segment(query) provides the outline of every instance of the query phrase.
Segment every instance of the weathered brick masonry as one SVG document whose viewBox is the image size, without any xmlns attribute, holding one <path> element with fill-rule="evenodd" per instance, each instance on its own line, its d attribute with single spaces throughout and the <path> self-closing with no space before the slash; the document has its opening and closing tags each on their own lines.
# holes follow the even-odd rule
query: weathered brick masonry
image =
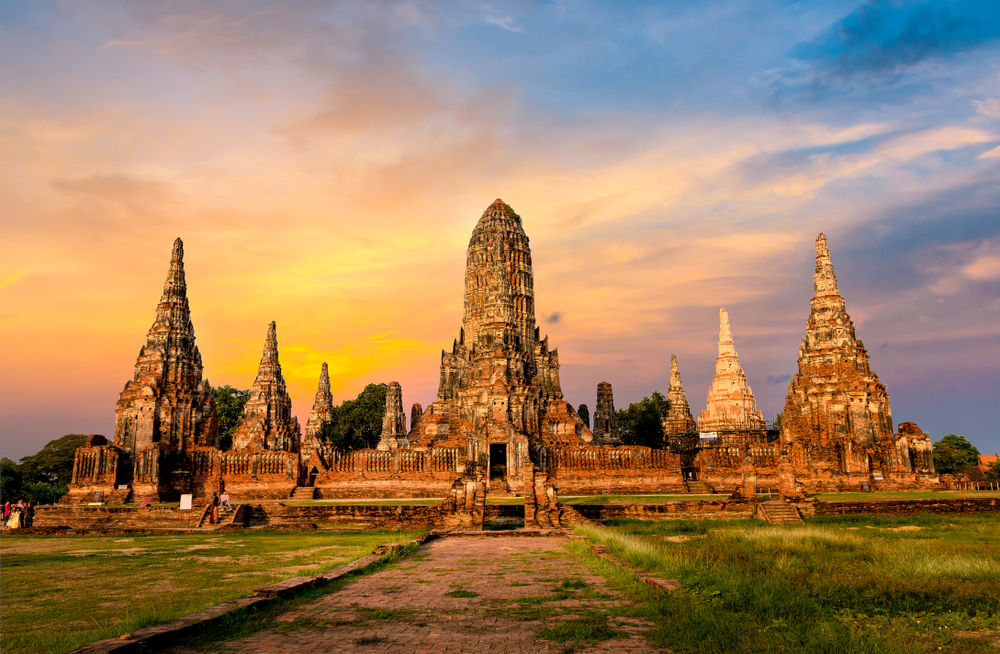
<svg viewBox="0 0 1000 654">
<path fill-rule="evenodd" d="M 693 420 L 673 358 L 669 396 L 674 406 L 664 420 L 668 450 L 618 445 L 611 385 L 601 383 L 592 431 L 562 395 L 558 355 L 536 325 L 531 249 L 520 216 L 499 199 L 487 208 L 472 232 L 467 253 L 463 322 L 450 352 L 442 351 L 437 399 L 426 410 L 414 405 L 408 432 L 399 384 L 389 385 L 380 449 L 339 452 L 323 438 L 334 411 L 325 364 L 304 438 L 294 417 L 278 357 L 276 324 L 270 323 L 258 372 L 230 451 L 220 450 L 213 391 L 205 379 L 190 317 L 180 238 L 174 244 L 168 274 L 154 320 L 117 406 L 114 443 L 94 435 L 77 453 L 67 503 L 87 502 L 99 490 L 109 501 L 170 500 L 191 492 L 199 502 L 227 489 L 235 502 L 295 498 L 447 497 L 456 524 L 481 525 L 486 516 L 485 495 L 524 495 L 530 522 L 559 520 L 556 494 L 716 492 L 750 494 L 757 488 L 776 488 L 791 498 L 812 491 L 857 490 L 863 481 L 874 489 L 943 489 L 934 473 L 930 439 L 914 423 L 903 423 L 894 434 L 887 391 L 875 375 L 840 294 L 825 237 L 817 237 L 814 296 L 795 375 L 790 384 L 780 434 L 764 422 L 738 360 L 726 311 L 721 310 L 718 366 L 700 426 Z"/>
</svg>

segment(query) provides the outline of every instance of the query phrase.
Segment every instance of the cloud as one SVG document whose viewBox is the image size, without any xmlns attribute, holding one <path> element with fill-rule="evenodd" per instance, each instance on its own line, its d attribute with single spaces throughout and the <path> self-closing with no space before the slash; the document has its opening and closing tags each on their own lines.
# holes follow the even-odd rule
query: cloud
<svg viewBox="0 0 1000 654">
<path fill-rule="evenodd" d="M 978 113 L 979 113 L 988 117 L 1000 119 L 1000 99 L 992 98 L 980 101 L 976 100 L 972 102 L 976 106 Z"/>
<path fill-rule="evenodd" d="M 938 0 L 899 3 L 877 0 L 865 4 L 835 24 L 822 36 L 795 49 L 795 53 L 800 60 L 814 64 L 817 70 L 841 77 L 862 75 L 874 78 L 895 75 L 912 68 L 925 60 L 944 57 L 995 45 L 1000 39 L 1000 6 L 993 0 L 968 0 L 961 2 Z"/>
<path fill-rule="evenodd" d="M 133 41 L 129 41 L 117 40 L 111 41 L 102 45 L 97 48 L 99 50 L 107 48 L 111 46 L 132 46 L 159 43 L 160 39 L 149 39 L 151 40 Z"/>
<path fill-rule="evenodd" d="M 980 155 L 978 158 L 981 159 L 1000 158 L 1000 145 Z"/>
<path fill-rule="evenodd" d="M 786 374 L 785 375 L 775 376 L 767 376 L 767 382 L 774 384 L 783 384 L 788 382 L 792 379 L 792 375 Z"/>
<path fill-rule="evenodd" d="M 495 25 L 509 31 L 520 34 L 524 32 L 524 27 L 517 27 L 513 25 L 514 19 L 509 16 L 497 17 L 499 16 L 489 16 L 484 19 L 489 24 Z"/>
<path fill-rule="evenodd" d="M 562 314 L 559 312 L 554 312 L 546 316 L 543 316 L 543 322 L 555 324 L 560 322 L 562 318 Z"/>
</svg>

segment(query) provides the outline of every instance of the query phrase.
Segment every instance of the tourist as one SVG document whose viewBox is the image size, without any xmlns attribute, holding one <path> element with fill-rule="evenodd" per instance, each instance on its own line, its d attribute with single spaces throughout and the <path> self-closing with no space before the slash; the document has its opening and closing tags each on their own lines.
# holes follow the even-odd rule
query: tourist
<svg viewBox="0 0 1000 654">
<path fill-rule="evenodd" d="M 216 520 L 216 514 L 217 508 L 220 503 L 219 497 L 217 493 L 213 493 L 213 498 L 211 503 L 210 514 L 210 524 L 215 524 Z"/>
<path fill-rule="evenodd" d="M 10 502 L 9 501 L 4 504 L 3 511 L 3 524 L 6 524 L 6 522 L 9 518 L 11 514 L 12 510 Z"/>
<path fill-rule="evenodd" d="M 227 490 L 226 492 L 225 489 L 220 499 L 223 507 L 224 508 L 229 511 L 232 511 L 233 509 L 230 502 L 230 497 Z"/>
<path fill-rule="evenodd" d="M 5 523 L 7 528 L 12 529 L 19 529 L 22 525 L 22 516 L 19 505 L 15 505 L 11 511 L 10 518 Z"/>
<path fill-rule="evenodd" d="M 35 513 L 35 507 L 33 501 L 29 501 L 26 506 L 24 510 L 24 522 L 23 526 L 26 528 L 33 527 L 33 520 Z"/>
</svg>

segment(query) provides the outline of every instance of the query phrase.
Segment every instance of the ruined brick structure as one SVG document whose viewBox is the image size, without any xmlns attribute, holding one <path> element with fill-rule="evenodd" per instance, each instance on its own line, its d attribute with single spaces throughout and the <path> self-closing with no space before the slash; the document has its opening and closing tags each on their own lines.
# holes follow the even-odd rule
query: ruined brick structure
<svg viewBox="0 0 1000 654">
<path fill-rule="evenodd" d="M 279 364 L 275 323 L 270 323 L 261 362 L 230 452 L 220 450 L 213 391 L 204 378 L 187 303 L 181 241 L 176 240 L 157 316 L 118 404 L 114 443 L 95 434 L 76 454 L 68 502 L 81 502 L 97 491 L 116 501 L 175 500 L 180 493 L 193 493 L 200 502 L 225 489 L 237 500 L 305 498 L 445 497 L 439 512 L 457 525 L 480 526 L 487 512 L 485 494 L 524 495 L 527 524 L 563 525 L 575 515 L 557 502 L 557 494 L 732 492 L 747 498 L 762 489 L 779 489 L 788 498 L 822 490 L 856 490 L 862 481 L 877 489 L 939 488 L 933 468 L 930 437 L 912 423 L 902 423 L 894 434 L 887 391 L 870 368 L 868 356 L 846 312 L 823 234 L 817 240 L 815 292 L 795 376 L 790 383 L 780 437 L 768 430 L 739 362 L 725 310 L 720 311 L 719 354 L 707 408 L 695 424 L 683 389 L 675 356 L 671 358 L 670 410 L 663 422 L 669 449 L 620 445 L 611 384 L 600 383 L 592 433 L 584 404 L 578 412 L 564 400 L 560 384 L 558 354 L 540 334 L 535 319 L 531 254 L 520 217 L 499 199 L 487 209 L 473 231 L 467 254 L 463 323 L 449 353 L 442 351 L 437 399 L 425 410 L 414 404 L 408 433 L 399 383 L 388 384 L 380 448 L 343 452 L 324 441 L 324 428 L 335 417 L 327 365 L 323 364 L 312 412 L 302 438 Z M 717 431 L 719 439 L 699 439 L 699 432 Z"/>
<path fill-rule="evenodd" d="M 697 438 L 697 425 L 691 413 L 679 372 L 676 355 L 671 354 L 671 371 L 667 398 L 670 403 L 670 408 L 663 420 L 664 435 L 667 443 L 676 448 L 694 445 L 690 441 Z"/>
<path fill-rule="evenodd" d="M 551 349 L 536 327 L 531 252 L 520 216 L 499 199 L 487 208 L 473 231 L 467 254 L 463 324 L 450 352 L 442 352 L 438 397 L 411 429 L 409 440 L 411 447 L 449 446 L 461 448 L 471 462 L 486 454 L 491 478 L 486 482 L 492 492 L 515 492 L 522 484 L 523 467 L 538 461 L 539 453 L 545 446 L 589 442 L 593 435 L 564 398 L 560 387 L 558 351 Z"/>
<path fill-rule="evenodd" d="M 179 462 L 204 450 L 218 447 L 218 430 L 214 393 L 207 379 L 202 378 L 202 358 L 197 347 L 189 308 L 183 260 L 183 243 L 179 238 L 174 241 L 168 273 L 156 311 L 156 317 L 136 360 L 133 378 L 125 384 L 116 408 L 114 446 L 120 450 L 117 477 L 118 484 L 131 484 L 139 493 L 154 494 L 172 487 L 187 488 L 189 480 L 185 474 L 175 474 Z M 81 485 L 85 475 L 78 475 Z"/>
<path fill-rule="evenodd" d="M 577 412 L 581 420 L 585 426 L 590 427 L 590 414 L 588 406 L 585 404 L 581 404 L 578 408 Z"/>
<path fill-rule="evenodd" d="M 612 384 L 606 382 L 600 382 L 597 388 L 597 398 L 595 407 L 593 432 L 594 444 L 601 445 L 621 445 L 621 440 L 620 432 L 617 421 L 617 416 L 614 405 Z"/>
<path fill-rule="evenodd" d="M 735 348 L 729 322 L 728 311 L 720 308 L 720 331 L 715 375 L 707 397 L 706 409 L 701 412 L 698 427 L 701 435 L 714 434 L 721 445 L 766 441 L 766 425 L 762 412 L 757 409 L 753 394 Z"/>
<path fill-rule="evenodd" d="M 406 417 L 403 409 L 401 385 L 397 382 L 393 381 L 387 385 L 385 410 L 383 418 L 381 435 L 377 450 L 408 449 L 409 445 L 406 434 Z"/>
<path fill-rule="evenodd" d="M 799 348 L 798 371 L 790 383 L 783 414 L 781 437 L 791 456 L 796 476 L 808 489 L 857 489 L 861 481 L 876 479 L 882 482 L 881 486 L 910 486 L 937 482 L 929 476 L 933 470 L 922 462 L 914 470 L 909 443 L 912 438 L 919 463 L 924 461 L 921 431 L 914 425 L 901 435 L 894 434 L 888 392 L 870 366 L 869 356 L 845 308 L 844 299 L 839 290 L 825 234 L 816 239 L 816 261 L 814 277 L 814 295 L 804 337 Z"/>
<path fill-rule="evenodd" d="M 264 348 L 257 375 L 253 383 L 242 417 L 233 434 L 233 450 L 267 450 L 291 452 L 299 452 L 301 433 L 298 419 L 291 414 L 292 404 L 279 364 L 276 331 L 276 323 L 272 321 L 269 325 Z"/>
<path fill-rule="evenodd" d="M 421 417 L 423 413 L 423 406 L 419 403 L 414 403 L 411 408 L 410 419 L 410 426 L 415 425 L 419 422 Z"/>
<path fill-rule="evenodd" d="M 300 451 L 302 460 L 308 468 L 312 456 L 322 449 L 324 444 L 322 436 L 324 426 L 333 419 L 333 402 L 329 378 L 328 366 L 325 361 L 322 365 L 317 391 L 301 442 Z"/>
</svg>

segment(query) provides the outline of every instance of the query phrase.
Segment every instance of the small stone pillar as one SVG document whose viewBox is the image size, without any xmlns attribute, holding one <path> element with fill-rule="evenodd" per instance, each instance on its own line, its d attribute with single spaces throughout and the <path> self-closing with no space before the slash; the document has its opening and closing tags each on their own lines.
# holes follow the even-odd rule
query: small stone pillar
<svg viewBox="0 0 1000 654">
<path fill-rule="evenodd" d="M 621 441 L 613 399 L 613 390 L 611 384 L 607 382 L 600 382 L 597 388 L 597 401 L 594 413 L 593 441 L 594 445 L 620 445 Z"/>
<path fill-rule="evenodd" d="M 380 441 L 377 447 L 378 450 L 409 449 L 409 443 L 406 430 L 406 417 L 403 410 L 401 385 L 394 381 L 388 384 L 386 395 L 386 404 Z"/>
<path fill-rule="evenodd" d="M 748 452 L 744 458 L 743 463 L 741 467 L 742 483 L 741 491 L 742 495 L 745 499 L 755 499 L 757 492 L 757 472 L 756 468 L 753 464 L 752 458 Z"/>
<path fill-rule="evenodd" d="M 776 468 L 779 487 L 779 494 L 782 499 L 796 499 L 801 497 L 801 493 L 797 488 L 794 467 L 789 456 L 787 451 L 783 450 L 780 455 L 780 461 Z"/>
</svg>

